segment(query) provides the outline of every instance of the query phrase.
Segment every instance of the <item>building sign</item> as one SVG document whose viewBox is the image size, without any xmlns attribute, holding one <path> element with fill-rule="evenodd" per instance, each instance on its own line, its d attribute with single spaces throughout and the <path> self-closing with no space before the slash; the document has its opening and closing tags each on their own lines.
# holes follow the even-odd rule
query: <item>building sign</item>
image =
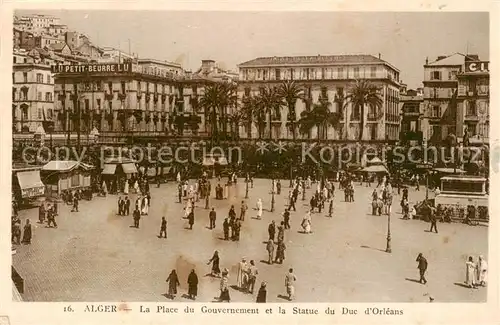
<svg viewBox="0 0 500 325">
<path fill-rule="evenodd" d="M 23 198 L 28 198 L 40 196 L 44 195 L 45 191 L 45 187 L 43 186 L 37 186 L 39 187 L 35 187 L 23 189 L 22 188 L 21 193 Z"/>
<path fill-rule="evenodd" d="M 489 62 L 487 61 L 475 61 L 473 62 L 466 62 L 465 65 L 465 72 L 489 72 Z"/>
<path fill-rule="evenodd" d="M 164 78 L 168 78 L 172 79 L 176 77 L 175 76 L 173 72 L 168 70 L 167 69 L 152 65 L 147 66 L 145 65 L 133 65 L 132 68 L 132 72 L 150 75 L 153 76 Z"/>
<path fill-rule="evenodd" d="M 77 65 L 52 65 L 52 72 L 55 73 L 80 74 L 105 73 L 109 72 L 113 73 L 132 72 L 132 63 L 115 64 L 117 63 L 106 63 L 104 64 Z"/>
</svg>

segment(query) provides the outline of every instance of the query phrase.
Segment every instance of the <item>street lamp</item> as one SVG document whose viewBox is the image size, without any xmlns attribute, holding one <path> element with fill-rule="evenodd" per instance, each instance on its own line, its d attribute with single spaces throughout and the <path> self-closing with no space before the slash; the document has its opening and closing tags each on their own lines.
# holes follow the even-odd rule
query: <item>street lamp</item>
<svg viewBox="0 0 500 325">
<path fill-rule="evenodd" d="M 249 184 L 248 186 L 249 180 L 248 173 L 245 180 L 246 185 L 245 196 L 246 200 L 247 199 L 249 198 L 248 194 L 249 190 Z"/>
<path fill-rule="evenodd" d="M 391 218 L 392 206 L 389 206 L 388 215 L 388 223 L 386 243 L 386 250 L 384 250 L 388 253 L 390 253 L 392 252 L 391 245 L 391 239 L 390 222 Z"/>
<path fill-rule="evenodd" d="M 272 179 L 272 188 L 271 192 L 272 196 L 271 201 L 271 212 L 274 212 L 275 198 L 275 188 L 274 179 Z"/>
</svg>

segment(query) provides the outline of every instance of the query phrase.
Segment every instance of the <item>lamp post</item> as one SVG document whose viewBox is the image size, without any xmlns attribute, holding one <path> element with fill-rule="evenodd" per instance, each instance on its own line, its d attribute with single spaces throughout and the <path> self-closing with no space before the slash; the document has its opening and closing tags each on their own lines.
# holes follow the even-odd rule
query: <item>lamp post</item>
<svg viewBox="0 0 500 325">
<path fill-rule="evenodd" d="M 249 182 L 248 173 L 247 176 L 245 180 L 246 185 L 245 194 L 245 198 L 247 199 L 249 198 L 248 194 L 249 190 L 249 186 L 248 185 Z"/>
<path fill-rule="evenodd" d="M 275 188 L 274 179 L 272 179 L 272 184 L 271 182 L 272 186 L 271 193 L 272 194 L 271 201 L 271 212 L 274 212 L 275 198 Z"/>
<path fill-rule="evenodd" d="M 390 228 L 391 214 L 392 206 L 389 206 L 388 217 L 388 226 L 387 231 L 386 246 L 386 250 L 384 250 L 388 253 L 390 253 L 392 252 L 391 245 L 391 233 Z"/>
</svg>

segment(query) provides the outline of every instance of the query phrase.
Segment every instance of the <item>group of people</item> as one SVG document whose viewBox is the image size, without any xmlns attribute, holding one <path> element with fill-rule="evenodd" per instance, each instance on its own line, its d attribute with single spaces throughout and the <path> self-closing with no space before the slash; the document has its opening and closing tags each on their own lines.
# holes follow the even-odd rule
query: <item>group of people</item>
<svg viewBox="0 0 500 325">
<path fill-rule="evenodd" d="M 465 284 L 470 288 L 476 288 L 479 286 L 486 286 L 488 279 L 488 266 L 487 262 L 481 254 L 478 258 L 477 263 L 475 262 L 473 257 L 470 255 L 466 263 L 466 275 Z"/>
<path fill-rule="evenodd" d="M 165 281 L 168 283 L 167 295 L 172 299 L 174 299 L 178 292 L 178 286 L 180 285 L 179 278 L 175 269 L 173 269 Z M 188 276 L 187 280 L 188 288 L 188 292 L 187 294 L 189 299 L 195 300 L 198 294 L 198 281 L 199 283 L 198 277 L 194 269 L 192 269 Z"/>
<path fill-rule="evenodd" d="M 20 245 L 21 243 L 26 244 L 31 244 L 32 234 L 32 226 L 30 222 L 30 219 L 26 219 L 26 220 L 23 231 L 21 229 L 21 221 L 17 215 L 13 215 L 12 217 L 11 224 L 11 243 L 15 245 Z M 21 239 L 21 235 L 23 235 L 22 238 L 22 242 Z"/>
</svg>

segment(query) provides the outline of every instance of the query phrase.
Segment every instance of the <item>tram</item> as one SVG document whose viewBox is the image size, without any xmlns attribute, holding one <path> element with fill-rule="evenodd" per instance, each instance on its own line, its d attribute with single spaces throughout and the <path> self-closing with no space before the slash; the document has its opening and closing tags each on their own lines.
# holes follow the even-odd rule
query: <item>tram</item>
<svg viewBox="0 0 500 325">
<path fill-rule="evenodd" d="M 458 175 L 441 177 L 441 191 L 435 198 L 435 206 L 441 205 L 447 212 L 447 214 L 452 220 L 466 222 L 472 221 L 477 222 L 489 222 L 489 209 L 488 211 L 489 196 L 486 190 L 486 185 L 487 179 L 479 176 Z"/>
</svg>

